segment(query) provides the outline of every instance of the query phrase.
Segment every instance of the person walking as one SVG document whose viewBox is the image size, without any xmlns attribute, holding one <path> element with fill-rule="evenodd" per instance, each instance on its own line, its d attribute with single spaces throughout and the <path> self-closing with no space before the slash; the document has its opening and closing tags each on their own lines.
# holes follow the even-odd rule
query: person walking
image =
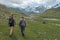
<svg viewBox="0 0 60 40">
<path fill-rule="evenodd" d="M 9 36 L 12 37 L 13 33 L 13 32 L 15 21 L 13 17 L 13 13 L 9 18 L 9 24 L 8 22 L 10 29 L 10 31 Z"/>
<path fill-rule="evenodd" d="M 21 17 L 21 19 L 19 23 L 19 27 L 21 28 L 21 33 L 24 38 L 25 35 L 24 34 L 26 25 L 26 21 L 24 17 Z"/>
</svg>

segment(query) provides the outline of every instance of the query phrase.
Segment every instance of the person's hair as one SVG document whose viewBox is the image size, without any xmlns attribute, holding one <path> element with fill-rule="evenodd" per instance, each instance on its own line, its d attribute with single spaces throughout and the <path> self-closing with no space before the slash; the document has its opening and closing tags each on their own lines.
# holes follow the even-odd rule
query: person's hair
<svg viewBox="0 0 60 40">
<path fill-rule="evenodd" d="M 10 15 L 13 16 L 13 15 L 14 14 Z"/>
</svg>

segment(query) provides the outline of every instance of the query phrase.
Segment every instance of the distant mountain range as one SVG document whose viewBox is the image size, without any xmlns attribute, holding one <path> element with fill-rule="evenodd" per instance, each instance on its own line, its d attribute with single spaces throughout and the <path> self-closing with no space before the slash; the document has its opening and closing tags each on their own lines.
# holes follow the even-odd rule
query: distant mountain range
<svg viewBox="0 0 60 40">
<path fill-rule="evenodd" d="M 31 14 L 32 13 L 41 13 L 45 11 L 46 9 L 42 4 L 41 6 L 35 7 L 29 8 L 31 7 L 26 7 L 26 9 L 24 9 L 20 8 L 21 11 L 25 13 Z"/>
<path fill-rule="evenodd" d="M 45 11 L 46 9 L 47 11 L 47 7 L 45 7 L 45 6 L 41 4 L 39 6 L 35 6 L 38 5 L 37 3 L 36 5 L 31 7 L 30 5 L 33 5 L 35 3 L 31 3 L 31 4 L 24 8 L 18 7 L 11 7 L 4 5 L 8 8 L 10 8 L 18 11 L 22 11 L 24 13 L 30 14 L 34 13 L 32 14 L 37 13 L 41 13 Z M 52 8 L 55 8 L 60 7 L 60 3 L 55 4 L 57 5 L 52 6 Z"/>
</svg>

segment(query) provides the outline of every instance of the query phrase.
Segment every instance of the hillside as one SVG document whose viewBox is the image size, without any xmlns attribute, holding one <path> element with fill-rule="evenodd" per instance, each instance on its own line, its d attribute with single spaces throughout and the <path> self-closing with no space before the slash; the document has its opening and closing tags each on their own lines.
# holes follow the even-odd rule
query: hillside
<svg viewBox="0 0 60 40">
<path fill-rule="evenodd" d="M 60 16 L 59 18 L 60 14 L 60 9 L 59 8 L 57 9 L 50 9 L 44 12 L 45 13 L 36 14 L 32 14 L 28 16 L 24 14 L 21 12 L 14 10 L 10 8 L 8 8 L 4 6 L 0 5 L 0 40 L 60 40 Z M 14 34 L 12 38 L 9 37 L 9 30 L 8 21 L 8 17 L 12 14 L 10 13 L 14 14 L 14 18 L 16 22 L 16 24 L 14 28 Z M 21 16 L 24 16 L 26 19 L 27 26 L 26 27 L 25 33 L 25 37 L 24 39 L 21 35 L 20 28 L 18 24 Z M 50 18 L 54 19 L 54 18 L 59 20 L 44 20 L 44 18 Z M 58 11 L 58 9 L 59 9 L 59 10 Z"/>
<path fill-rule="evenodd" d="M 0 5 L 0 15 L 1 13 L 0 17 L 2 15 L 10 16 L 8 15 L 14 14 L 22 16 L 23 14 L 25 17 L 25 14 L 20 11 L 20 12 L 11 8 L 9 8 L 3 5 Z"/>
<path fill-rule="evenodd" d="M 33 16 L 36 18 L 32 18 L 36 21 L 38 21 L 42 22 L 46 21 L 48 24 L 48 22 L 53 23 L 59 23 L 60 25 L 59 19 L 60 21 L 60 7 L 58 8 L 53 8 L 49 9 L 42 13 L 37 14 L 33 14 Z"/>
<path fill-rule="evenodd" d="M 45 17 L 52 18 L 60 18 L 60 7 L 58 8 L 54 8 L 47 10 L 43 13 L 42 12 L 41 16 L 47 18 Z"/>
</svg>

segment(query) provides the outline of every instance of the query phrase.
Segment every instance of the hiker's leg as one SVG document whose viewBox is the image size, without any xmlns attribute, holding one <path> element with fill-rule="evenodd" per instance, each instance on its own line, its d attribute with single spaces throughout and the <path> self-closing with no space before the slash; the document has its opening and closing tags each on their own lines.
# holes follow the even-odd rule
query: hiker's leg
<svg viewBox="0 0 60 40">
<path fill-rule="evenodd" d="M 21 32 L 23 37 L 24 36 L 24 32 L 25 28 L 23 27 L 21 27 Z"/>
<path fill-rule="evenodd" d="M 10 35 L 14 34 L 13 33 L 13 31 L 14 27 L 10 27 Z"/>
<path fill-rule="evenodd" d="M 25 31 L 25 27 L 23 27 L 23 35 Z"/>
<path fill-rule="evenodd" d="M 23 29 L 21 25 L 21 33 L 23 36 Z"/>
</svg>

